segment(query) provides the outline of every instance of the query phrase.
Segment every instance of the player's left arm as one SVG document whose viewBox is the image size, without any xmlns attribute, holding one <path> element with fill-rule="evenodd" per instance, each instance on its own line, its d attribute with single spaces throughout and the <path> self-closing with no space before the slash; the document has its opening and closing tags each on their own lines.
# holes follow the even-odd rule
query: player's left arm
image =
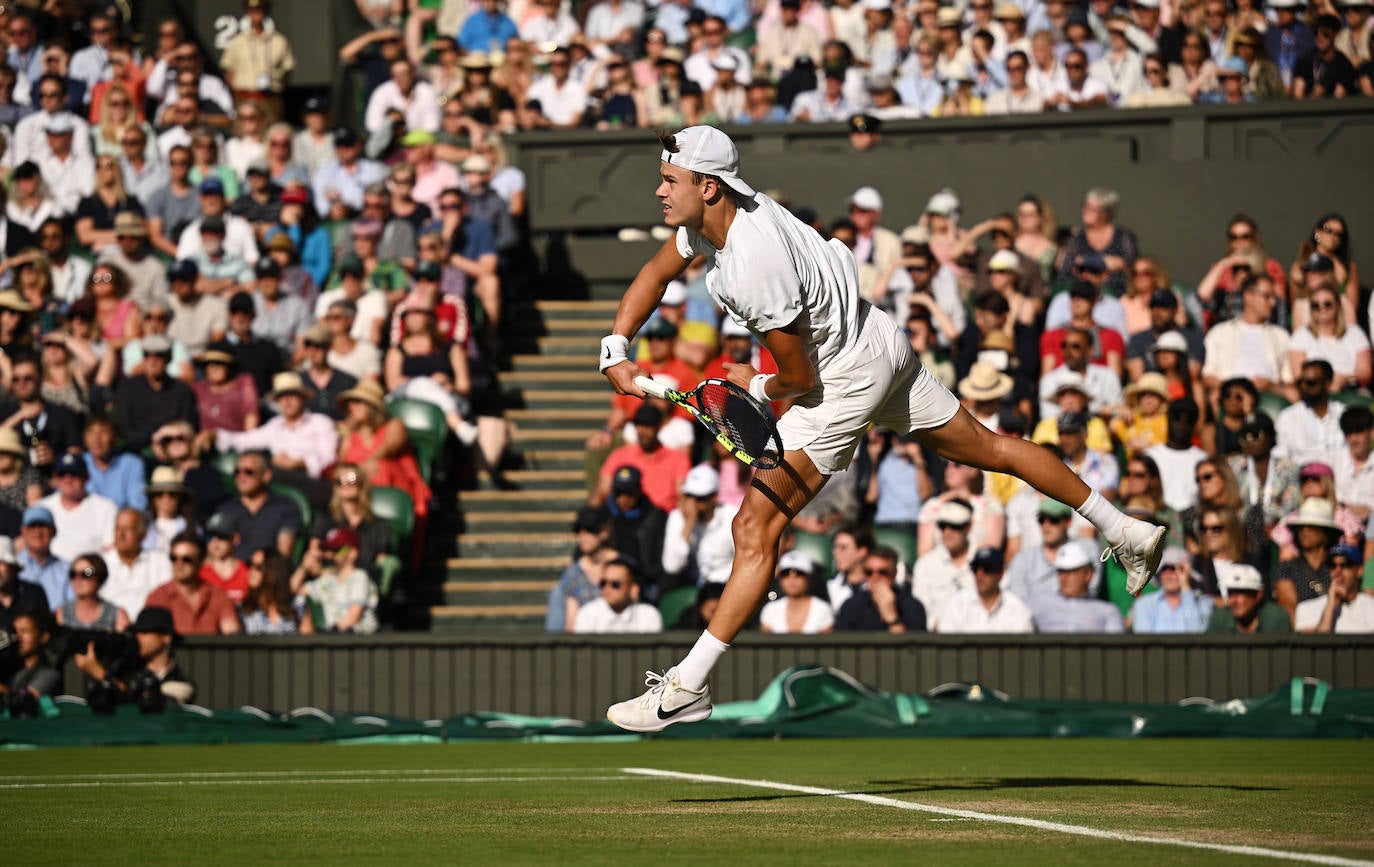
<svg viewBox="0 0 1374 867">
<path fill-rule="evenodd" d="M 760 339 L 772 355 L 778 367 L 778 373 L 763 380 L 761 386 L 753 385 L 754 378 L 762 376 L 751 364 L 725 363 L 729 381 L 749 390 L 754 396 L 767 402 L 795 398 L 812 390 L 816 385 L 817 371 L 807 351 L 807 346 L 801 332 L 799 316 L 788 325 L 763 333 Z M 756 392 L 761 388 L 763 396 Z"/>
</svg>

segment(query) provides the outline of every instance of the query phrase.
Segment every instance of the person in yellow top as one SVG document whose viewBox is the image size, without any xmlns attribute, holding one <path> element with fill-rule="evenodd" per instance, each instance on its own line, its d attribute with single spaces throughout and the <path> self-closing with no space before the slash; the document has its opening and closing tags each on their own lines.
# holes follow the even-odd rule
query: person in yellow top
<svg viewBox="0 0 1374 867">
<path fill-rule="evenodd" d="M 1087 389 L 1086 381 L 1080 376 L 1065 376 L 1053 396 L 1059 412 L 1055 415 L 1045 417 L 1036 426 L 1031 435 L 1032 442 L 1043 445 L 1057 446 L 1059 441 L 1058 432 L 1058 416 L 1068 413 L 1087 413 L 1091 397 Z M 1092 415 L 1088 419 L 1086 445 L 1089 449 L 1110 454 L 1114 450 L 1111 434 L 1105 421 L 1100 416 Z"/>
<path fill-rule="evenodd" d="M 1151 446 L 1164 443 L 1167 439 L 1167 421 L 1168 383 L 1164 375 L 1156 372 L 1147 372 L 1125 389 L 1126 413 L 1111 420 L 1111 432 L 1123 443 L 1128 459 L 1143 452 Z"/>
<path fill-rule="evenodd" d="M 265 103 L 269 123 L 280 119 L 282 112 L 281 98 L 286 86 L 288 76 L 295 69 L 295 60 L 288 38 L 276 29 L 268 30 L 265 23 L 270 9 L 268 0 L 245 0 L 245 13 L 249 23 L 248 29 L 241 31 L 227 43 L 220 61 L 226 80 L 237 102 L 246 99 L 257 99 Z"/>
</svg>

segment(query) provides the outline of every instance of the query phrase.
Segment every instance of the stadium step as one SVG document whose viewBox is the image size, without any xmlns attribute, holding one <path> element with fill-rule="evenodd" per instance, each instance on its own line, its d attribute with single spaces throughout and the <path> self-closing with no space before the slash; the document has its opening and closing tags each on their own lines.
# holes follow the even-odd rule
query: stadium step
<svg viewBox="0 0 1374 867">
<path fill-rule="evenodd" d="M 519 455 L 519 467 L 504 474 L 518 489 L 501 491 L 485 480 L 480 488 L 459 493 L 463 522 L 451 550 L 457 554 L 438 565 L 430 614 L 431 628 L 436 631 L 541 630 L 548 593 L 566 566 L 574 549 L 570 526 L 577 509 L 586 503 L 584 442 L 602 427 L 610 407 L 610 387 L 592 363 L 601 337 L 610 330 L 618 301 L 541 301 L 524 311 L 514 330 L 517 347 L 500 377 L 507 420 L 512 424 L 512 447 Z"/>
</svg>

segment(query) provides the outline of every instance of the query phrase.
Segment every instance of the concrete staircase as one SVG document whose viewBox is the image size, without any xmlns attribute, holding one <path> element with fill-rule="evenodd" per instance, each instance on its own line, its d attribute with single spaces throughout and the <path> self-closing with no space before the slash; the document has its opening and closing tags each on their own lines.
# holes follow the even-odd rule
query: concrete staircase
<svg viewBox="0 0 1374 867">
<path fill-rule="evenodd" d="M 506 473 L 518 490 L 496 490 L 485 479 L 481 489 L 460 492 L 457 499 L 464 519 L 454 557 L 447 559 L 441 604 L 429 608 L 434 631 L 514 630 L 541 631 L 547 595 L 570 559 L 573 544 L 570 526 L 576 510 L 586 501 L 584 462 L 586 437 L 602 427 L 609 410 L 609 387 L 594 365 L 600 338 L 609 332 L 617 304 L 613 301 L 541 301 L 516 324 L 517 346 L 539 350 L 511 357 L 511 368 L 500 375 L 507 402 L 507 417 L 513 425 L 512 451 L 520 458 L 519 467 Z"/>
</svg>

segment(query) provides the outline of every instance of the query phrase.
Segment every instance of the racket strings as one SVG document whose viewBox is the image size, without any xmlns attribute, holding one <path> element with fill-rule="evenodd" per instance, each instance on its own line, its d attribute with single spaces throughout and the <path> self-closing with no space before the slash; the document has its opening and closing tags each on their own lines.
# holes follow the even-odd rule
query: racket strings
<svg viewBox="0 0 1374 867">
<path fill-rule="evenodd" d="M 736 446 L 755 458 L 771 457 L 776 458 L 780 450 L 771 416 L 767 410 L 748 397 L 722 384 L 706 383 L 698 396 L 698 408 L 716 424 Z"/>
</svg>

